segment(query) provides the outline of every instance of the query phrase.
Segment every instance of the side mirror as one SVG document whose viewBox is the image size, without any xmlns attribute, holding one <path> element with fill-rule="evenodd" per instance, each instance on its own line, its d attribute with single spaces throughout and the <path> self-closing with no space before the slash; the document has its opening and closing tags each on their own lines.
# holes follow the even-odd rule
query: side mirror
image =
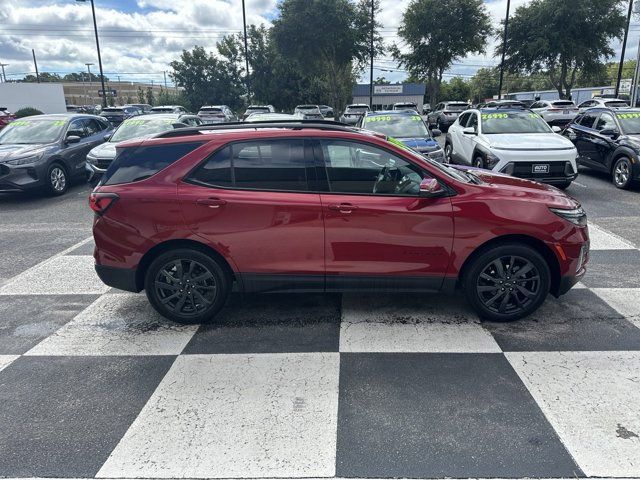
<svg viewBox="0 0 640 480">
<path fill-rule="evenodd" d="M 109 140 L 112 136 L 113 132 L 112 132 L 110 133 L 109 133 L 105 135 L 103 136 L 105 137 L 103 137 L 105 141 L 109 141 Z"/>
<path fill-rule="evenodd" d="M 552 131 L 555 133 L 559 133 L 563 130 L 560 127 L 556 126 L 552 126 Z"/>
<path fill-rule="evenodd" d="M 425 198 L 433 198 L 441 196 L 444 192 L 444 191 L 439 182 L 434 178 L 425 178 L 420 182 L 419 189 L 419 196 Z"/>
<path fill-rule="evenodd" d="M 463 134 L 470 135 L 476 135 L 476 129 L 473 127 L 465 127 L 462 131 Z"/>
<path fill-rule="evenodd" d="M 616 139 L 619 134 L 619 132 L 615 129 L 603 129 L 598 132 L 601 134 L 601 135 L 611 137 Z"/>
<path fill-rule="evenodd" d="M 72 144 L 80 142 L 81 138 L 80 136 L 74 135 L 70 135 L 66 137 L 65 142 L 65 143 L 70 144 Z"/>
<path fill-rule="evenodd" d="M 434 137 L 438 137 L 442 135 L 442 133 L 440 129 L 434 128 L 435 129 L 431 129 L 432 136 Z"/>
</svg>

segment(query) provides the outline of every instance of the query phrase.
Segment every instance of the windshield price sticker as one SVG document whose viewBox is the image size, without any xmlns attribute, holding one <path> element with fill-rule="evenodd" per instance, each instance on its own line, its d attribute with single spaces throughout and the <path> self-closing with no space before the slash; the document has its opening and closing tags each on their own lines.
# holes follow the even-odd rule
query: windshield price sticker
<svg viewBox="0 0 640 480">
<path fill-rule="evenodd" d="M 10 123 L 11 126 L 27 126 L 31 125 L 31 122 L 23 120 L 15 120 Z"/>
<path fill-rule="evenodd" d="M 411 120 L 414 121 L 420 121 L 423 119 L 419 116 L 415 115 L 413 116 L 411 116 Z"/>
<path fill-rule="evenodd" d="M 144 120 L 133 120 L 129 119 L 131 120 L 126 120 L 124 123 L 128 126 L 138 126 L 143 125 L 147 122 Z"/>
<path fill-rule="evenodd" d="M 505 113 L 493 113 L 489 114 L 482 114 L 481 116 L 482 120 L 495 119 L 506 119 L 510 116 L 509 115 Z"/>
<path fill-rule="evenodd" d="M 640 112 L 634 112 L 630 113 L 621 113 L 617 114 L 618 118 L 624 119 L 639 118 L 640 118 Z"/>
<path fill-rule="evenodd" d="M 367 120 L 369 122 L 388 121 L 391 121 L 391 116 L 375 116 L 373 117 L 368 117 Z"/>
<path fill-rule="evenodd" d="M 57 120 L 53 122 L 53 125 L 57 126 L 61 126 L 65 124 L 65 121 L 63 120 Z"/>
</svg>

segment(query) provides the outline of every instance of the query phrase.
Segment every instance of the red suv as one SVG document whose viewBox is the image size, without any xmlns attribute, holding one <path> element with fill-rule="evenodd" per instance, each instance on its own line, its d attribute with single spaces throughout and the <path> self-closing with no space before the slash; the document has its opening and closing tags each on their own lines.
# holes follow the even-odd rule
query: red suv
<svg viewBox="0 0 640 480">
<path fill-rule="evenodd" d="M 170 131 L 153 138 L 119 144 L 117 156 L 89 200 L 95 213 L 94 226 L 96 271 L 106 285 L 135 292 L 145 289 L 150 303 L 165 317 L 180 322 L 198 323 L 210 320 L 222 308 L 231 289 L 243 292 L 335 292 L 368 291 L 449 292 L 460 286 L 481 318 L 502 321 L 518 319 L 538 309 L 550 292 L 556 296 L 566 293 L 585 273 L 589 245 L 586 215 L 577 202 L 554 187 L 476 169 L 462 170 L 439 164 L 380 136 L 344 126 L 301 122 L 213 126 Z"/>
</svg>

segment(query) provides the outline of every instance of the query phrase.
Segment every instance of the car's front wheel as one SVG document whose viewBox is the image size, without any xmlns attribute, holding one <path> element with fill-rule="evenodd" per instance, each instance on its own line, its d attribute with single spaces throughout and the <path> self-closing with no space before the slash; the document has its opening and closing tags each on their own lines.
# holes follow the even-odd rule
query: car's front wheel
<svg viewBox="0 0 640 480">
<path fill-rule="evenodd" d="M 477 154 L 476 154 L 475 158 L 474 156 L 473 165 L 474 167 L 484 169 L 485 167 L 485 163 L 484 159 L 481 155 Z"/>
<path fill-rule="evenodd" d="M 189 324 L 194 323 L 204 323 L 212 320 L 225 303 L 230 290 L 230 280 L 221 265 L 214 259 L 208 255 L 198 250 L 182 248 L 170 251 L 160 255 L 150 263 L 145 276 L 145 288 L 148 299 L 154 308 L 162 315 L 171 320 L 181 323 Z"/>
<path fill-rule="evenodd" d="M 530 314 L 540 307 L 549 292 L 551 278 L 549 268 L 544 258 L 534 249 L 526 245 L 511 243 L 493 247 L 478 255 L 466 269 L 462 283 L 468 301 L 482 319 L 503 322 L 517 320 Z"/>
<path fill-rule="evenodd" d="M 445 161 L 448 163 L 453 163 L 452 160 L 452 146 L 451 144 L 447 142 L 445 145 L 444 149 Z"/>
<path fill-rule="evenodd" d="M 46 185 L 48 192 L 53 195 L 62 195 L 67 191 L 69 184 L 69 180 L 65 169 L 61 164 L 54 163 L 47 169 Z"/>
<path fill-rule="evenodd" d="M 633 180 L 632 173 L 632 165 L 630 161 L 627 157 L 621 157 L 615 161 L 612 173 L 612 177 L 614 185 L 618 188 L 622 189 L 626 189 L 630 187 Z"/>
</svg>

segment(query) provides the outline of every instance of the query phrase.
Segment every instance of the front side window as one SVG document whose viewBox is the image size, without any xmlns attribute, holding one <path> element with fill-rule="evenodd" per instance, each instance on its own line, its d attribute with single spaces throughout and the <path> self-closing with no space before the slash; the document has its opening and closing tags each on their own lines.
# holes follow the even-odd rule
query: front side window
<svg viewBox="0 0 640 480">
<path fill-rule="evenodd" d="M 474 128 L 475 131 L 477 131 L 478 125 L 478 119 L 476 114 L 475 113 L 471 113 L 467 124 L 466 127 Z"/>
<path fill-rule="evenodd" d="M 616 129 L 617 127 L 615 121 L 611 115 L 607 113 L 602 113 L 599 118 L 596 125 L 595 129 L 599 131 L 607 129 L 608 130 Z"/>
<path fill-rule="evenodd" d="M 83 138 L 87 136 L 85 128 L 86 120 L 84 119 L 77 119 L 72 121 L 69 125 L 67 132 L 67 136 L 77 136 Z"/>
<path fill-rule="evenodd" d="M 305 159 L 304 139 L 285 139 L 235 143 L 216 152 L 203 163 L 188 179 L 197 183 L 212 186 L 275 191 L 308 191 L 308 179 L 309 173 L 312 169 Z"/>
<path fill-rule="evenodd" d="M 586 128 L 593 128 L 597 115 L 597 113 L 586 112 L 580 120 L 579 123 L 582 126 Z"/>
<path fill-rule="evenodd" d="M 419 192 L 419 185 L 423 178 L 427 177 L 424 171 L 417 166 L 387 151 L 367 144 L 337 140 L 320 141 L 330 190 L 332 193 L 393 195 L 404 196 L 417 196 Z"/>
</svg>

